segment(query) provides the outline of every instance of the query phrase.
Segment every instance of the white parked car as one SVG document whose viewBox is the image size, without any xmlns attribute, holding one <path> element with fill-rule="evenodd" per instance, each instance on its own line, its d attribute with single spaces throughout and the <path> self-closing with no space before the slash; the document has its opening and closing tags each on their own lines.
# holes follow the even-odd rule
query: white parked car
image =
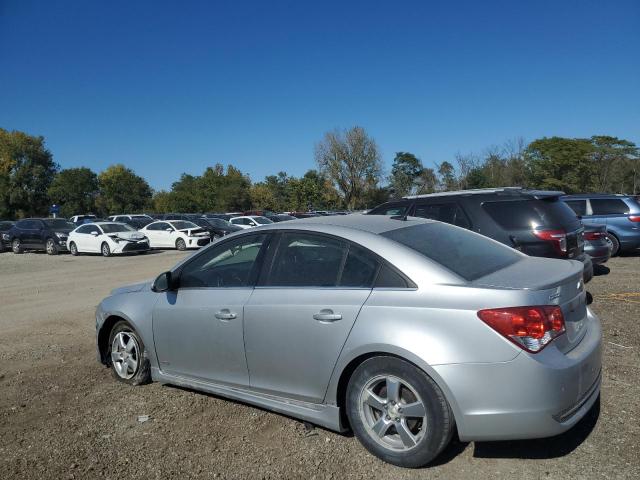
<svg viewBox="0 0 640 480">
<path fill-rule="evenodd" d="M 149 239 L 151 248 L 176 248 L 179 250 L 184 250 L 188 248 L 199 248 L 210 243 L 210 237 L 208 232 L 192 222 L 180 220 L 155 221 L 138 230 Z"/>
<path fill-rule="evenodd" d="M 245 229 L 254 227 L 274 223 L 267 218 L 263 216 L 238 216 L 230 219 L 229 222 L 242 228 Z"/>
<path fill-rule="evenodd" d="M 117 222 L 120 221 L 140 219 L 141 220 L 149 220 L 153 221 L 154 219 L 148 215 L 144 214 L 121 214 L 119 215 L 113 215 L 108 217 L 108 220 Z"/>
<path fill-rule="evenodd" d="M 81 253 L 100 253 L 106 257 L 116 254 L 135 252 L 145 252 L 149 250 L 150 246 L 148 241 L 144 234 L 137 231 L 128 225 L 114 222 L 98 222 L 81 225 L 70 233 L 67 241 L 67 245 L 72 255 L 77 255 Z"/>
</svg>

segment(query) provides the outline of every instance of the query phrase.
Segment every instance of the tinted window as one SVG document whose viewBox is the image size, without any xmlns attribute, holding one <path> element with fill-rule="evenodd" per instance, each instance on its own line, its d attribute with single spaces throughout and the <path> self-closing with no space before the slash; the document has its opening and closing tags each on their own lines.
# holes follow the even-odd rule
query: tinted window
<svg viewBox="0 0 640 480">
<path fill-rule="evenodd" d="M 415 209 L 414 216 L 419 217 L 433 219 L 463 227 L 464 228 L 470 228 L 469 222 L 461 208 L 456 203 L 446 203 L 442 204 L 416 205 Z"/>
<path fill-rule="evenodd" d="M 135 231 L 135 229 L 130 226 L 126 224 L 118 223 L 110 223 L 101 225 L 102 230 L 106 233 L 110 233 L 125 232 Z"/>
<path fill-rule="evenodd" d="M 16 223 L 16 227 L 22 229 L 29 229 L 34 228 L 33 223 L 31 220 L 21 220 Z"/>
<path fill-rule="evenodd" d="M 11 222 L 0 222 L 0 231 L 6 231 L 10 229 L 13 225 Z"/>
<path fill-rule="evenodd" d="M 566 200 L 565 203 L 574 211 L 576 215 L 583 216 L 587 215 L 586 204 L 586 200 Z"/>
<path fill-rule="evenodd" d="M 372 286 L 378 267 L 378 261 L 371 253 L 364 249 L 355 245 L 350 245 L 345 263 L 340 276 L 339 286 L 369 288 Z"/>
<path fill-rule="evenodd" d="M 575 226 L 577 229 L 577 218 L 575 214 L 564 202 L 557 199 L 549 200 L 532 200 L 525 200 L 494 202 L 487 202 L 483 204 L 483 208 L 490 215 L 492 219 L 502 227 L 509 230 L 514 229 L 532 229 L 538 226 L 560 227 L 571 228 Z"/>
<path fill-rule="evenodd" d="M 375 284 L 375 288 L 408 288 L 409 286 L 404 278 L 397 272 L 393 269 L 387 265 L 382 265 Z"/>
<path fill-rule="evenodd" d="M 438 263 L 465 279 L 469 281 L 494 272 L 514 263 L 520 259 L 521 255 L 512 249 L 478 234 L 473 233 L 466 230 L 454 228 L 442 223 L 431 223 L 406 227 L 381 233 L 386 237 L 396 241 L 412 249 Z"/>
<path fill-rule="evenodd" d="M 252 235 L 244 236 L 233 241 L 227 242 L 208 249 L 185 266 L 180 276 L 180 288 L 207 287 L 219 288 L 230 287 L 244 287 L 252 285 L 255 272 L 256 260 L 267 235 Z"/>
<path fill-rule="evenodd" d="M 178 230 L 189 229 L 198 228 L 198 226 L 192 222 L 188 221 L 176 220 L 178 221 L 173 221 L 171 222 L 174 227 Z"/>
<path fill-rule="evenodd" d="M 594 215 L 600 215 L 623 214 L 628 213 L 630 210 L 624 201 L 620 199 L 591 199 L 590 201 L 592 210 Z"/>
<path fill-rule="evenodd" d="M 257 217 L 253 217 L 253 219 L 256 223 L 261 224 L 270 224 L 274 222 L 265 217 L 261 216 L 255 216 Z"/>
<path fill-rule="evenodd" d="M 60 229 L 73 229 L 77 226 L 67 220 L 61 219 L 47 219 L 43 221 L 49 228 L 53 230 Z"/>
<path fill-rule="evenodd" d="M 384 204 L 380 206 L 373 209 L 369 214 L 374 215 L 393 215 L 391 216 L 399 215 L 403 215 L 407 209 L 410 205 L 409 201 L 404 203 Z"/>
<path fill-rule="evenodd" d="M 86 225 L 79 227 L 76 231 L 76 233 L 85 234 L 90 234 L 92 231 L 97 230 L 95 226 L 93 225 Z"/>
<path fill-rule="evenodd" d="M 346 252 L 346 243 L 327 237 L 307 234 L 289 233 L 282 236 L 267 284 L 272 286 L 317 287 L 333 287 L 338 285 L 340 271 Z"/>
<path fill-rule="evenodd" d="M 158 223 L 152 224 L 148 226 L 148 230 L 166 230 L 167 228 L 171 228 L 169 224 L 164 222 L 160 222 Z"/>
</svg>

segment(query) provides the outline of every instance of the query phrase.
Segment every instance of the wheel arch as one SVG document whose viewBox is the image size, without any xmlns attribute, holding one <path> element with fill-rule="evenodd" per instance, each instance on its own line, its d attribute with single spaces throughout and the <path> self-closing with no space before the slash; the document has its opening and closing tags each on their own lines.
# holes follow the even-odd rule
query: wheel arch
<svg viewBox="0 0 640 480">
<path fill-rule="evenodd" d="M 112 314 L 105 319 L 98 332 L 97 337 L 98 349 L 101 363 L 108 366 L 108 357 L 107 352 L 109 344 L 109 340 L 110 334 L 113 328 L 118 322 L 122 321 L 126 322 L 139 336 L 139 333 L 131 321 L 123 315 L 117 314 Z"/>
<path fill-rule="evenodd" d="M 426 374 L 438 385 L 450 406 L 457 429 L 463 418 L 454 396 L 444 381 L 433 368 L 410 351 L 388 345 L 376 345 L 364 350 L 360 349 L 352 354 L 346 359 L 341 359 L 340 368 L 336 370 L 330 383 L 325 398 L 325 403 L 334 404 L 339 408 L 340 414 L 341 430 L 350 428 L 345 409 L 347 387 L 350 379 L 357 367 L 370 358 L 379 357 L 393 357 L 409 363 Z"/>
</svg>

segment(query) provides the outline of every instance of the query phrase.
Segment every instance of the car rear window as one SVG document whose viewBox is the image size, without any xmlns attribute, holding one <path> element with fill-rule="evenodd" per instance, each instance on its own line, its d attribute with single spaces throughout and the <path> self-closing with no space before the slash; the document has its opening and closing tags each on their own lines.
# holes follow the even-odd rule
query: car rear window
<svg viewBox="0 0 640 480">
<path fill-rule="evenodd" d="M 621 199 L 591 199 L 590 201 L 593 214 L 596 215 L 603 215 L 622 214 L 629 213 L 630 209 L 628 205 Z"/>
<path fill-rule="evenodd" d="M 416 225 L 384 232 L 381 235 L 404 245 L 414 250 L 450 270 L 467 281 L 471 281 L 504 268 L 518 261 L 522 258 L 520 254 L 511 248 L 478 234 L 442 223 L 433 223 Z"/>
<path fill-rule="evenodd" d="M 574 211 L 562 201 L 557 199 L 549 200 L 541 200 L 531 199 L 529 200 L 503 201 L 497 202 L 487 202 L 483 204 L 483 208 L 496 223 L 507 230 L 526 229 L 532 229 L 539 226 L 556 227 L 563 227 L 567 229 L 578 228 L 578 220 Z"/>
<path fill-rule="evenodd" d="M 403 202 L 401 203 L 383 204 L 371 210 L 368 214 L 373 215 L 389 215 L 393 216 L 400 215 L 404 215 L 408 208 L 411 204 L 408 202 Z"/>
</svg>

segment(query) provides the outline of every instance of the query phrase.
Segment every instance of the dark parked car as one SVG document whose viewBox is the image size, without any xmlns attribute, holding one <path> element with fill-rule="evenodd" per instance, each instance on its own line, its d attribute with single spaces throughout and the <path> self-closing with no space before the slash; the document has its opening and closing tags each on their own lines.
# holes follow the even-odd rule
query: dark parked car
<svg viewBox="0 0 640 480">
<path fill-rule="evenodd" d="M 14 223 L 13 221 L 8 221 L 2 220 L 0 223 L 0 253 L 10 249 L 11 242 L 10 241 L 9 230 L 13 227 Z"/>
<path fill-rule="evenodd" d="M 273 214 L 269 215 L 265 216 L 270 220 L 275 223 L 286 221 L 294 220 L 297 218 L 296 217 L 286 214 Z"/>
<path fill-rule="evenodd" d="M 388 202 L 371 210 L 368 215 L 390 215 L 400 217 L 411 216 L 435 219 L 480 233 L 532 256 L 568 259 L 583 262 L 585 283 L 590 281 L 593 275 L 593 266 L 590 257 L 584 253 L 583 226 L 572 210 L 559 199 L 565 192 L 531 190 L 514 187 L 504 188 L 471 190 L 431 194 L 404 198 L 400 200 Z"/>
<path fill-rule="evenodd" d="M 566 202 L 582 220 L 583 224 L 593 223 L 606 225 L 606 232 L 607 240 L 611 246 L 611 257 L 619 253 L 633 251 L 640 248 L 640 205 L 632 195 L 603 194 L 563 195 L 562 200 Z"/>
<path fill-rule="evenodd" d="M 594 264 L 602 264 L 608 261 L 611 255 L 611 246 L 607 239 L 606 226 L 601 224 L 584 224 L 584 237 L 585 241 L 584 248 L 584 252 L 590 256 Z"/>
<path fill-rule="evenodd" d="M 186 214 L 172 213 L 164 215 L 164 220 L 183 220 L 192 222 L 208 232 L 212 240 L 236 231 L 242 230 L 242 228 L 232 224 L 227 221 L 220 218 L 210 218 L 197 214 Z"/>
<path fill-rule="evenodd" d="M 50 255 L 54 255 L 67 250 L 67 241 L 69 233 L 77 227 L 66 219 L 56 218 L 29 218 L 20 220 L 8 231 L 9 239 L 13 252 L 18 254 L 26 250 L 44 250 Z"/>
</svg>

